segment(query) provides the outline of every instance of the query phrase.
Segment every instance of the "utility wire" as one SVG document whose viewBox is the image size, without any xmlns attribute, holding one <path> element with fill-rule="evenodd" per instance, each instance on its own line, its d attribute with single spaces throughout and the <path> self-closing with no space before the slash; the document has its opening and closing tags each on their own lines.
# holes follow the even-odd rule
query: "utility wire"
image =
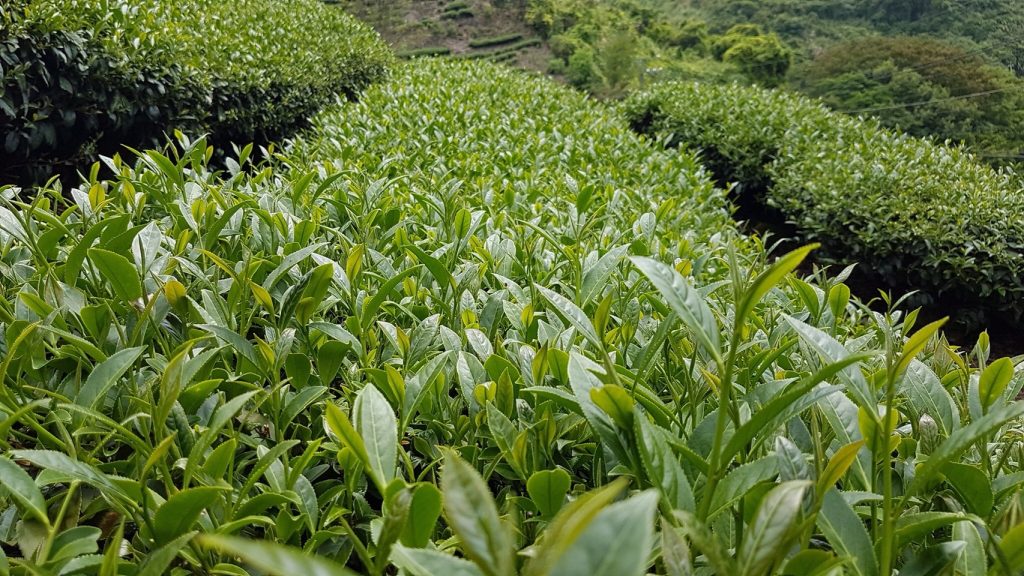
<svg viewBox="0 0 1024 576">
<path fill-rule="evenodd" d="M 881 111 L 932 105 L 937 103 L 975 98 L 993 94 L 1017 90 L 1024 88 L 1024 86 L 1011 86 L 997 89 L 955 96 L 940 98 L 917 102 L 883 106 L 852 110 L 840 110 L 838 111 L 846 114 L 855 115 L 863 113 Z"/>
</svg>

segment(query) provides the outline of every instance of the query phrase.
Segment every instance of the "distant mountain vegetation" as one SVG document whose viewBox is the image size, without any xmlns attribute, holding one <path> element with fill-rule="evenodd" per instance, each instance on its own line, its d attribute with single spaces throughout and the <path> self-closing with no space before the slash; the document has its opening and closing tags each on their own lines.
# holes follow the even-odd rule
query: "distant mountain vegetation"
<svg viewBox="0 0 1024 576">
<path fill-rule="evenodd" d="M 489 58 L 548 73 L 597 96 L 618 98 L 639 87 L 666 80 L 695 80 L 714 83 L 737 82 L 789 88 L 821 99 L 834 110 L 876 117 L 883 126 L 921 137 L 962 144 L 995 165 L 1018 164 L 1024 151 L 1024 81 L 1024 3 L 1008 0 L 590 0 L 462 0 L 447 3 L 430 0 L 349 0 L 348 5 L 409 55 L 453 53 L 456 57 Z M 540 36 L 544 43 L 483 49 L 473 47 L 480 39 Z"/>
</svg>

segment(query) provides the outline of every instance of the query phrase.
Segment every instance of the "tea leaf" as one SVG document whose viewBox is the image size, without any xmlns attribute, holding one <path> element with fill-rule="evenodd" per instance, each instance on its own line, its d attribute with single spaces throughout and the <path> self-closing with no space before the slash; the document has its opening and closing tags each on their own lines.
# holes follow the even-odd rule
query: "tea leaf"
<svg viewBox="0 0 1024 576">
<path fill-rule="evenodd" d="M 19 466 L 14 462 L 0 455 L 0 493 L 11 497 L 23 508 L 28 515 L 33 517 L 49 527 L 49 519 L 47 515 L 47 507 L 43 495 L 30 476 Z"/>
<path fill-rule="evenodd" d="M 531 499 L 536 505 L 544 518 L 551 518 L 561 509 L 571 485 L 571 479 L 568 473 L 558 468 L 553 470 L 543 470 L 533 473 L 527 482 L 526 487 Z"/>
<path fill-rule="evenodd" d="M 504 576 L 514 572 L 514 548 L 508 529 L 499 518 L 497 508 L 484 481 L 472 467 L 452 452 L 446 452 L 441 480 L 445 515 L 454 532 L 461 540 L 466 553 L 488 576 Z"/>
<path fill-rule="evenodd" d="M 646 491 L 621 502 L 611 504 L 599 512 L 574 541 L 562 552 L 550 573 L 570 576 L 639 576 L 644 574 L 648 556 L 653 546 L 654 519 L 658 498 L 654 491 Z"/>
<path fill-rule="evenodd" d="M 721 354 L 720 341 L 720 328 L 710 308 L 699 293 L 678 272 L 664 264 L 655 260 L 643 257 L 630 257 L 633 263 L 651 282 L 675 313 L 693 332 L 713 358 L 720 359 Z"/>
<path fill-rule="evenodd" d="M 142 286 L 138 272 L 133 264 L 122 255 L 99 248 L 89 248 L 87 252 L 90 261 L 96 266 L 100 273 L 112 287 L 116 296 L 123 302 L 130 303 L 142 297 Z"/>
<path fill-rule="evenodd" d="M 363 387 L 357 396 L 353 410 L 355 428 L 364 442 L 369 470 L 381 492 L 395 478 L 398 446 L 397 419 L 386 399 L 373 385 Z"/>
<path fill-rule="evenodd" d="M 299 549 L 270 542 L 249 540 L 241 538 L 219 535 L 202 535 L 198 537 L 202 545 L 241 559 L 246 563 L 258 568 L 268 574 L 278 576 L 294 576 L 298 574 L 313 576 L 347 576 L 356 574 L 338 564 L 321 557 L 311 555 Z"/>
</svg>

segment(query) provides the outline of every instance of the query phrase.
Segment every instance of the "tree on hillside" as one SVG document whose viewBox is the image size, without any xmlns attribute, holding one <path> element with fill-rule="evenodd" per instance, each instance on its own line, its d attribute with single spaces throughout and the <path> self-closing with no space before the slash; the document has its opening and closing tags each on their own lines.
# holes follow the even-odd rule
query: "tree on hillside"
<svg viewBox="0 0 1024 576">
<path fill-rule="evenodd" d="M 765 33 L 761 27 L 753 24 L 743 24 L 731 27 L 725 34 L 715 38 L 711 43 L 712 54 L 721 61 L 733 64 L 749 78 L 754 81 L 767 86 L 775 86 L 781 83 L 789 70 L 792 60 L 792 53 L 774 33 Z"/>
<path fill-rule="evenodd" d="M 980 153 L 1017 154 L 1024 146 L 1020 129 L 1024 124 L 1024 83 L 1006 68 L 989 64 L 977 51 L 970 51 L 939 40 L 922 37 L 868 37 L 841 43 L 827 50 L 795 73 L 794 86 L 806 93 L 821 98 L 836 110 L 875 115 L 885 126 L 902 130 L 913 135 L 965 143 Z"/>
</svg>

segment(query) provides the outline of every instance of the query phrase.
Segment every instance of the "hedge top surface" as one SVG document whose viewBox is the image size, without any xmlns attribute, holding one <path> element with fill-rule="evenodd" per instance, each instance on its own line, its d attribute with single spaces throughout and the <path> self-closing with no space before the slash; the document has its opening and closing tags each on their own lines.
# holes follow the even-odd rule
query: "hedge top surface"
<svg viewBox="0 0 1024 576">
<path fill-rule="evenodd" d="M 746 184 L 764 192 L 766 203 L 780 209 L 806 239 L 823 242 L 828 261 L 858 261 L 898 289 L 917 288 L 934 298 L 959 300 L 966 308 L 1012 308 L 1018 316 L 1024 309 L 1024 193 L 1016 176 L 977 162 L 968 151 L 898 134 L 880 127 L 875 120 L 854 118 L 831 111 L 812 100 L 777 91 L 734 85 L 721 86 L 680 83 L 662 85 L 633 98 L 626 106 L 631 123 L 639 130 L 669 138 L 671 143 L 702 151 L 712 171 L 721 179 Z"/>
<path fill-rule="evenodd" d="M 334 109 L 315 118 L 311 136 L 299 139 L 289 152 L 289 163 L 305 162 L 313 167 L 329 160 L 335 168 L 387 166 L 386 174 L 399 179 L 395 186 L 413 193 L 458 180 L 459 190 L 454 201 L 464 205 L 504 205 L 521 217 L 540 217 L 561 223 L 565 218 L 580 219 L 591 206 L 603 206 L 598 230 L 613 237 L 636 229 L 638 217 L 663 213 L 672 219 L 657 222 L 661 234 L 646 233 L 634 239 L 640 243 L 665 236 L 690 239 L 683 245 L 648 246 L 648 250 L 686 250 L 718 233 L 736 235 L 722 191 L 714 188 L 702 167 L 692 157 L 655 150 L 633 133 L 614 111 L 596 104 L 580 94 L 502 67 L 429 61 L 403 68 L 399 81 L 370 89 L 354 107 Z M 430 82 L 433 76 L 461 79 L 457 82 Z"/>
<path fill-rule="evenodd" d="M 335 81 L 341 89 L 349 90 L 345 80 L 363 66 L 374 69 L 387 65 L 390 58 L 388 49 L 373 30 L 336 8 L 315 0 L 177 0 L 27 0 L 25 11 L 28 24 L 63 30 L 77 30 L 99 39 L 111 54 L 120 56 L 127 66 L 160 65 L 180 67 L 189 74 L 210 82 L 232 82 L 265 87 L 275 83 L 308 83 L 311 78 L 323 82 Z"/>
<path fill-rule="evenodd" d="M 910 566 L 926 543 L 971 552 L 972 572 L 983 573 L 1000 558 L 1024 565 L 1013 549 L 1019 512 L 1021 376 L 1007 358 L 979 370 L 935 335 L 936 324 L 915 331 L 915 315 L 869 314 L 849 299 L 849 288 L 823 275 L 811 283 L 792 274 L 809 249 L 800 249 L 773 262 L 734 230 L 724 198 L 690 156 L 650 146 L 610 110 L 562 87 L 485 64 L 424 62 L 402 69 L 395 81 L 319 115 L 315 130 L 264 164 L 252 165 L 248 146 L 222 175 L 209 170 L 207 142 L 183 140 L 173 152 L 147 151 L 133 163 L 109 158 L 113 179 L 84 181 L 66 196 L 46 189 L 30 204 L 0 195 L 0 565 L 16 576 L 45 572 L 242 573 L 235 564 L 270 574 L 384 574 L 499 576 L 639 576 L 651 572 L 683 573 L 691 562 L 702 572 L 764 576 L 779 568 L 860 565 L 865 576 Z M 871 534 L 857 511 L 869 500 L 882 510 Z M 1000 540 L 960 538 L 964 526 Z M 879 487 L 881 470 L 895 476 Z"/>
</svg>

